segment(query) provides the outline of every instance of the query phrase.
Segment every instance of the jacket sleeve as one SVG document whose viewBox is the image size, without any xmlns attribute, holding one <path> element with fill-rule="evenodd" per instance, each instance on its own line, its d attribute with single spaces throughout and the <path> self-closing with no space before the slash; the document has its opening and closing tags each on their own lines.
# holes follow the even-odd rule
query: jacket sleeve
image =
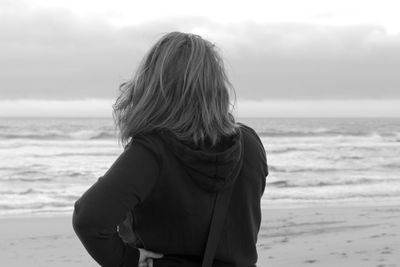
<svg viewBox="0 0 400 267">
<path fill-rule="evenodd" d="M 74 210 L 72 220 L 74 230 L 82 243 L 90 255 L 102 266 L 108 266 L 112 267 L 121 266 L 138 266 L 139 252 L 137 248 L 133 248 L 122 241 L 117 231 L 117 226 L 122 223 L 128 211 L 132 210 L 135 206 L 146 198 L 150 193 L 155 184 L 159 174 L 159 164 L 155 154 L 141 143 L 131 142 L 106 173 L 101 177 L 75 202 Z"/>
</svg>

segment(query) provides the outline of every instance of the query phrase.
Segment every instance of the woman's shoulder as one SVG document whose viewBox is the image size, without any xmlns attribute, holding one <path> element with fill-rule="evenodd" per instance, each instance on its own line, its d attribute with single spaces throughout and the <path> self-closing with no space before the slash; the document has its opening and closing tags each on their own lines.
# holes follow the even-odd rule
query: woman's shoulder
<svg viewBox="0 0 400 267">
<path fill-rule="evenodd" d="M 254 135 L 257 135 L 256 131 L 254 129 L 242 122 L 236 122 L 240 127 L 242 129 L 248 133 L 250 133 Z"/>
<path fill-rule="evenodd" d="M 257 140 L 258 142 L 262 144 L 262 142 L 259 136 L 255 130 L 251 127 L 241 122 L 237 122 L 237 123 L 240 127 L 241 130 L 242 128 L 242 133 L 243 133 L 245 138 L 249 138 Z"/>
<path fill-rule="evenodd" d="M 258 150 L 263 153 L 261 154 L 266 154 L 264 145 L 261 139 L 255 130 L 251 127 L 243 123 L 239 122 L 236 123 L 241 126 L 239 127 L 241 128 L 245 146 L 250 147 L 251 150 Z"/>
<path fill-rule="evenodd" d="M 157 159 L 160 164 L 162 160 L 160 155 L 161 155 L 162 150 L 161 152 L 162 146 L 160 145 L 160 141 L 159 134 L 156 132 L 149 132 L 145 133 L 142 133 L 138 134 L 131 138 L 127 145 L 126 145 L 124 149 L 125 151 L 129 150 L 133 150 L 138 146 L 145 147 L 147 151 L 148 151 Z"/>
<path fill-rule="evenodd" d="M 264 144 L 259 136 L 255 130 L 251 127 L 243 123 L 238 122 L 239 125 L 242 130 L 244 142 L 245 150 L 246 150 L 251 154 L 259 156 L 263 165 L 263 168 L 265 176 L 269 175 L 268 174 L 268 168 L 266 156 L 266 151 L 264 145 Z"/>
</svg>

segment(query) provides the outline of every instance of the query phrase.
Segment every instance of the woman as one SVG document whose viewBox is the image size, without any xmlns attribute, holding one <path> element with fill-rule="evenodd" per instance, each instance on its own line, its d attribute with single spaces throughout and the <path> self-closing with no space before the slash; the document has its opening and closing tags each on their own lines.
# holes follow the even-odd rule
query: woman
<svg viewBox="0 0 400 267">
<path fill-rule="evenodd" d="M 261 220 L 260 199 L 265 189 L 265 179 L 268 173 L 265 151 L 260 139 L 252 128 L 236 122 L 230 111 L 229 91 L 231 87 L 224 70 L 223 63 L 213 44 L 197 35 L 177 32 L 172 32 L 163 36 L 148 52 L 131 81 L 121 85 L 121 93 L 114 105 L 114 119 L 119 129 L 120 139 L 124 146 L 124 151 L 105 174 L 76 201 L 73 217 L 74 230 L 91 256 L 102 266 L 196 266 L 200 266 L 206 244 L 216 193 L 231 189 L 232 194 L 212 266 L 255 266 L 257 259 L 256 242 Z"/>
</svg>

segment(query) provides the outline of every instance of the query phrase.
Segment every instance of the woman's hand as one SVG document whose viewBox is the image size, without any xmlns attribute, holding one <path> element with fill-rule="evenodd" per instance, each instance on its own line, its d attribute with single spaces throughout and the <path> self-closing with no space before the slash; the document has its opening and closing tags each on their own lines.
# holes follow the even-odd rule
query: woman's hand
<svg viewBox="0 0 400 267">
<path fill-rule="evenodd" d="M 119 236 L 120 236 L 124 243 L 126 243 L 132 246 L 132 247 L 136 247 L 136 243 L 138 239 L 135 233 L 132 228 L 133 220 L 133 218 L 131 212 L 128 212 L 125 219 L 118 227 Z M 143 249 L 144 248 L 138 248 L 140 255 L 138 265 L 140 267 L 153 267 L 153 259 L 158 259 L 162 257 L 163 257 L 163 255 L 159 253 L 157 253 Z"/>
<path fill-rule="evenodd" d="M 137 237 L 135 233 L 132 228 L 133 220 L 133 218 L 131 213 L 132 212 L 128 211 L 125 219 L 119 226 L 118 224 L 118 229 L 119 235 L 123 241 L 125 243 L 135 245 L 136 241 L 137 241 Z"/>
<path fill-rule="evenodd" d="M 140 248 L 138 248 L 140 255 L 138 265 L 140 267 L 153 267 L 153 259 L 158 259 L 163 257 L 163 254 L 157 253 Z"/>
</svg>

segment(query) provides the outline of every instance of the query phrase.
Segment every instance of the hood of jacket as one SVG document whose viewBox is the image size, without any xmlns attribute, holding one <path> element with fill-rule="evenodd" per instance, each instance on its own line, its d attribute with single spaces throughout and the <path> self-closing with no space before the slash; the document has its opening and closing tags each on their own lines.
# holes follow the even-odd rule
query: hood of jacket
<svg viewBox="0 0 400 267">
<path fill-rule="evenodd" d="M 209 192 L 217 192 L 233 185 L 239 174 L 243 161 L 243 139 L 241 129 L 239 128 L 236 134 L 228 137 L 223 137 L 216 149 L 211 150 L 195 148 L 193 145 L 187 144 L 177 139 L 174 134 L 169 131 L 162 131 L 161 136 L 164 142 L 176 156 L 183 166 L 188 175 L 202 189 Z"/>
</svg>

